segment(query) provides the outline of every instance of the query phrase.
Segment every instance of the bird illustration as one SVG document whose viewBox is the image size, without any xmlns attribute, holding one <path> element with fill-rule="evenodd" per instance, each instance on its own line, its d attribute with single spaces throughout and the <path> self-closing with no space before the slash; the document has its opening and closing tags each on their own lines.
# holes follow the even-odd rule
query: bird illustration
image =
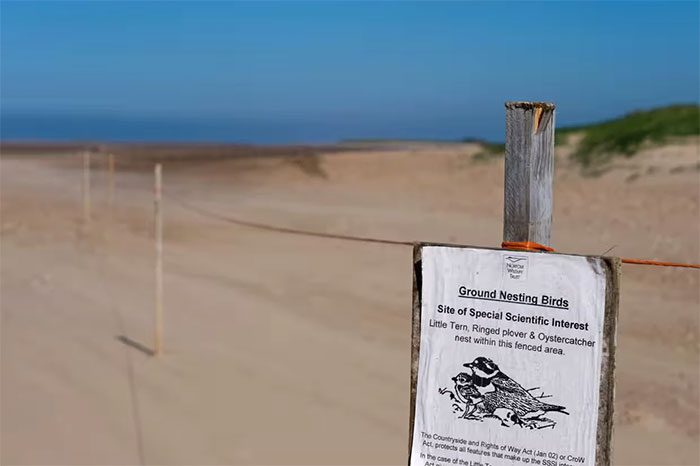
<svg viewBox="0 0 700 466">
<path fill-rule="evenodd" d="M 545 420 L 542 416 L 549 412 L 558 412 L 569 415 L 564 406 L 546 403 L 535 397 L 518 383 L 501 371 L 497 364 L 485 357 L 478 357 L 472 362 L 463 365 L 468 369 L 472 369 L 472 375 L 469 382 L 483 396 L 482 409 L 489 414 L 493 414 L 498 410 L 504 408 L 511 411 L 520 421 L 539 418 Z"/>
<path fill-rule="evenodd" d="M 473 375 L 473 370 L 468 368 L 466 372 L 460 373 L 451 379 L 454 383 L 454 392 L 444 389 L 438 390 L 442 394 L 449 393 L 452 400 L 465 405 L 463 409 L 458 405 L 459 409 L 464 411 L 461 417 L 467 419 L 472 418 L 474 419 L 479 418 L 473 415 L 479 403 L 483 401 L 481 394 L 471 382 Z"/>
<path fill-rule="evenodd" d="M 455 394 L 457 398 L 465 404 L 465 409 L 462 418 L 471 418 L 479 403 L 483 401 L 481 394 L 471 382 L 471 378 L 473 377 L 473 371 L 471 374 L 464 372 L 459 374 L 452 379 L 455 384 Z"/>
</svg>

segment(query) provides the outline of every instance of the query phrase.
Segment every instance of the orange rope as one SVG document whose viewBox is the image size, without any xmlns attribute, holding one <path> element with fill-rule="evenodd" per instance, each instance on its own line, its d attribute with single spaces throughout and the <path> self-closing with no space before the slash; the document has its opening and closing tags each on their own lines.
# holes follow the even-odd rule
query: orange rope
<svg viewBox="0 0 700 466">
<path fill-rule="evenodd" d="M 700 269 L 700 264 L 694 264 L 671 262 L 664 261 L 648 260 L 628 258 L 621 258 L 621 263 L 640 265 L 664 266 L 669 267 L 676 267 Z M 534 242 L 527 241 L 523 242 L 503 242 L 500 246 L 505 249 L 523 251 L 532 251 L 555 252 L 553 248 Z"/>
<path fill-rule="evenodd" d="M 552 252 L 556 251 L 553 248 L 534 242 L 527 241 L 523 242 L 512 242 L 504 241 L 501 245 L 502 248 L 506 249 L 524 251 L 535 251 Z"/>
<path fill-rule="evenodd" d="M 226 216 L 191 204 L 180 198 L 171 194 L 166 194 L 166 197 L 175 201 L 184 208 L 200 214 L 201 215 L 241 226 L 274 232 L 288 234 L 352 241 L 381 244 L 402 245 L 412 246 L 414 243 L 410 241 L 393 240 L 349 235 L 314 231 L 307 230 L 256 222 L 230 216 Z"/>
<path fill-rule="evenodd" d="M 660 261 L 629 258 L 621 258 L 622 262 L 627 264 L 646 265 L 659 266 L 674 267 L 678 267 L 700 269 L 700 264 L 695 264 L 681 263 Z"/>
<path fill-rule="evenodd" d="M 222 215 L 191 204 L 176 196 L 166 192 L 165 196 L 176 201 L 185 208 L 206 216 L 242 226 L 282 233 L 334 239 L 371 243 L 401 245 L 413 245 L 413 241 L 406 241 L 366 237 L 320 232 L 254 222 L 248 220 Z M 524 242 L 502 242 L 501 247 L 505 249 L 521 251 L 555 252 L 554 248 L 534 242 L 526 241 Z M 650 260 L 621 258 L 622 262 L 628 264 L 676 267 L 700 269 L 700 264 L 692 264 Z"/>
</svg>

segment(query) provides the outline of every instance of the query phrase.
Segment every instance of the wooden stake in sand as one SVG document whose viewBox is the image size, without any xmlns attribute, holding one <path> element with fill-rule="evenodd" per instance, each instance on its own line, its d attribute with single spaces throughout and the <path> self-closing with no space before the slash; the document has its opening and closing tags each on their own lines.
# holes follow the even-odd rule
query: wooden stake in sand
<svg viewBox="0 0 700 466">
<path fill-rule="evenodd" d="M 83 154 L 83 166 L 82 189 L 83 211 L 83 221 L 84 225 L 89 225 L 91 218 L 91 207 L 90 184 L 90 163 L 91 155 L 90 151 L 85 151 Z"/>
<path fill-rule="evenodd" d="M 114 197 L 115 175 L 115 165 L 114 154 L 110 153 L 108 155 L 108 198 L 109 206 L 112 207 L 114 202 Z"/>
<path fill-rule="evenodd" d="M 162 210 L 161 206 L 162 190 L 162 171 L 161 164 L 155 164 L 155 172 L 154 207 L 155 257 L 155 329 L 154 354 L 158 357 L 162 352 L 163 328 L 163 292 L 162 261 L 163 246 L 162 235 L 163 226 L 162 221 Z"/>
</svg>

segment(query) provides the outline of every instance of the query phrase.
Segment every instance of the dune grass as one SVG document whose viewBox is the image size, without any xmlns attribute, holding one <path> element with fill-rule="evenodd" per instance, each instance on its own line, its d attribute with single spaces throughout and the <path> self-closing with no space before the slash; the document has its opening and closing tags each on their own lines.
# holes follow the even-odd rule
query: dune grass
<svg viewBox="0 0 700 466">
<path fill-rule="evenodd" d="M 590 125 L 563 128 L 557 131 L 555 142 L 560 143 L 564 142 L 571 133 L 582 132 L 583 136 L 572 155 L 585 169 L 601 165 L 618 155 L 629 157 L 635 155 L 640 148 L 649 145 L 660 145 L 674 137 L 695 136 L 700 135 L 700 105 L 675 105 L 644 111 L 634 112 L 620 118 Z"/>
</svg>

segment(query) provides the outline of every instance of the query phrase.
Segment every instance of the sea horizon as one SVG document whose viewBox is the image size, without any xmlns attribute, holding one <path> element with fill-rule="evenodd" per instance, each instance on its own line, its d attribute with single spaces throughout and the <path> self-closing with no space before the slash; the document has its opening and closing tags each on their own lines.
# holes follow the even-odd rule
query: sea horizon
<svg viewBox="0 0 700 466">
<path fill-rule="evenodd" d="M 503 129 L 493 130 L 487 127 L 481 122 L 472 125 L 464 124 L 464 118 L 454 119 L 454 123 L 441 125 L 437 121 L 413 122 L 399 122 L 361 121 L 357 118 L 348 119 L 348 125 L 341 119 L 272 118 L 268 119 L 219 116 L 207 117 L 163 116 L 143 116 L 99 114 L 9 112 L 3 110 L 0 120 L 0 142 L 66 142 L 144 143 L 283 144 L 331 144 L 350 141 L 387 141 L 396 140 L 411 141 L 458 142 L 465 140 L 503 140 Z M 468 131 L 470 126 L 477 131 Z"/>
</svg>

